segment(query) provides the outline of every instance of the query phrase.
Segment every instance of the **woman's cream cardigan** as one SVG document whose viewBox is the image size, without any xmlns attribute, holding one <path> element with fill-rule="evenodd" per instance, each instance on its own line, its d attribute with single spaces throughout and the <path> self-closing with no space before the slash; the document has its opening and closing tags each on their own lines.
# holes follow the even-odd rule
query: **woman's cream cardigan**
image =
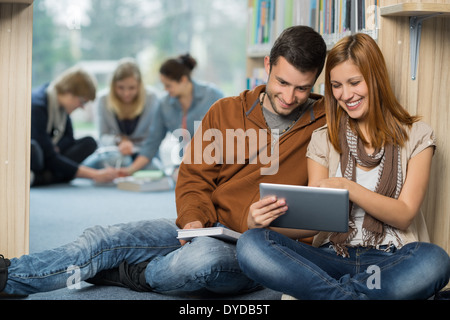
<svg viewBox="0 0 450 320">
<path fill-rule="evenodd" d="M 340 155 L 334 148 L 328 138 L 328 134 L 327 127 L 325 126 L 316 130 L 313 134 L 308 148 L 307 157 L 328 168 L 329 168 L 329 177 L 335 177 L 340 161 Z M 428 147 L 436 148 L 436 142 L 433 130 L 428 125 L 423 122 L 417 122 L 408 130 L 409 138 L 405 145 L 401 150 L 402 172 L 403 184 L 406 178 L 407 166 L 410 159 Z M 426 242 L 430 241 L 424 217 L 422 211 L 419 211 L 411 225 L 406 231 L 398 230 L 403 245 L 417 241 Z M 313 238 L 313 246 L 320 246 L 329 236 L 330 232 L 321 232 Z"/>
</svg>

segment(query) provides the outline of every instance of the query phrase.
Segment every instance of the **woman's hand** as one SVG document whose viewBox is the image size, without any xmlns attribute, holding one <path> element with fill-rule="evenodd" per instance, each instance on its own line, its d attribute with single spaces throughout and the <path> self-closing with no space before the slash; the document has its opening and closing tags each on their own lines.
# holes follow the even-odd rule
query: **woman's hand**
<svg viewBox="0 0 450 320">
<path fill-rule="evenodd" d="M 134 145 L 130 140 L 126 139 L 122 139 L 118 146 L 119 150 L 122 155 L 133 155 Z"/>
<path fill-rule="evenodd" d="M 114 179 L 118 177 L 118 172 L 114 168 L 108 167 L 108 168 L 97 170 L 93 177 L 93 179 L 96 183 L 100 183 L 100 184 L 104 183 L 108 183 L 113 181 Z"/>
<path fill-rule="evenodd" d="M 97 183 L 99 183 L 99 184 L 112 182 L 115 178 L 117 178 L 119 174 L 118 171 L 113 168 L 109 167 L 108 167 L 104 169 L 94 169 L 89 167 L 83 166 L 79 166 L 76 176 L 78 178 L 86 178 L 91 179 Z"/>
<path fill-rule="evenodd" d="M 257 202 L 251 205 L 248 216 L 248 229 L 261 228 L 265 228 L 269 226 L 273 221 L 285 213 L 288 209 L 285 200 L 281 199 L 277 199 L 275 196 L 270 196 L 264 198 Z"/>
<path fill-rule="evenodd" d="M 122 167 L 117 170 L 119 178 L 120 177 L 127 177 L 132 175 L 133 173 L 132 169 L 128 167 Z"/>
<path fill-rule="evenodd" d="M 351 181 L 345 178 L 340 178 L 332 177 L 334 178 L 330 178 L 322 179 L 318 181 L 313 185 L 310 186 L 324 188 L 345 189 L 349 190 L 349 182 Z"/>
</svg>

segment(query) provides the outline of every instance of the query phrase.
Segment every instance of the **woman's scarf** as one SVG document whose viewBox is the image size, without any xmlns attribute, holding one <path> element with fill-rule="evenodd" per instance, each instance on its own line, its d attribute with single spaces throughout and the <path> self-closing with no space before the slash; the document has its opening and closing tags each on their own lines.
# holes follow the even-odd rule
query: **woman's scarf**
<svg viewBox="0 0 450 320">
<path fill-rule="evenodd" d="M 358 165 L 369 168 L 380 166 L 378 180 L 375 188 L 375 192 L 393 198 L 397 199 L 400 193 L 402 186 L 402 177 L 400 151 L 400 147 L 388 144 L 381 148 L 376 150 L 372 155 L 367 155 L 362 141 L 355 134 L 350 127 L 348 115 L 342 118 L 340 128 L 347 128 L 344 130 L 340 129 L 340 136 L 341 156 L 340 160 L 342 175 L 343 177 L 356 182 L 356 166 Z M 363 238 L 363 246 L 368 247 L 375 247 L 381 244 L 386 235 L 386 229 L 391 228 L 370 215 L 370 213 L 366 212 L 362 226 Z M 347 247 L 357 232 L 352 213 L 354 203 L 350 202 L 349 223 L 349 230 L 345 233 L 332 233 L 330 240 L 335 250 L 339 255 L 348 256 L 348 252 Z"/>
</svg>

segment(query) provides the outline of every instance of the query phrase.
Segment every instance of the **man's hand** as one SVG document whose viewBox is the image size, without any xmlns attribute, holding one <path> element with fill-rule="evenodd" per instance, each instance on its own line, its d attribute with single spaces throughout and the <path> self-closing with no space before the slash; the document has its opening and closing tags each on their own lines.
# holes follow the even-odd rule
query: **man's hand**
<svg viewBox="0 0 450 320">
<path fill-rule="evenodd" d="M 203 226 L 201 222 L 199 221 L 193 221 L 195 222 L 191 222 L 185 225 L 183 229 L 196 229 L 203 228 Z M 183 246 L 188 242 L 186 241 L 181 239 L 179 240 L 182 246 Z"/>
<path fill-rule="evenodd" d="M 266 197 L 255 203 L 251 205 L 250 210 L 248 216 L 248 225 L 249 229 L 260 228 L 265 228 L 269 226 L 275 219 L 284 214 L 287 210 L 286 202 L 282 199 L 278 199 L 274 196 L 269 196 L 271 197 Z"/>
</svg>

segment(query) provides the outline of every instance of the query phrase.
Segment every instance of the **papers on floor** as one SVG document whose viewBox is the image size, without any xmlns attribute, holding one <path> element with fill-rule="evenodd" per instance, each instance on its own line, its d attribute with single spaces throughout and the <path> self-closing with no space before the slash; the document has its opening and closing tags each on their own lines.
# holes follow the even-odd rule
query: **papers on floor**
<svg viewBox="0 0 450 320">
<path fill-rule="evenodd" d="M 114 181 L 118 189 L 138 192 L 161 191 L 171 190 L 174 188 L 175 184 L 172 178 L 164 175 L 164 172 L 160 170 L 141 170 L 128 177 L 123 177 L 115 179 Z"/>
<path fill-rule="evenodd" d="M 236 242 L 241 234 L 232 230 L 222 227 L 213 227 L 209 228 L 189 229 L 178 229 L 178 239 L 186 240 L 187 241 L 191 240 L 196 237 L 208 236 L 231 242 Z"/>
</svg>

